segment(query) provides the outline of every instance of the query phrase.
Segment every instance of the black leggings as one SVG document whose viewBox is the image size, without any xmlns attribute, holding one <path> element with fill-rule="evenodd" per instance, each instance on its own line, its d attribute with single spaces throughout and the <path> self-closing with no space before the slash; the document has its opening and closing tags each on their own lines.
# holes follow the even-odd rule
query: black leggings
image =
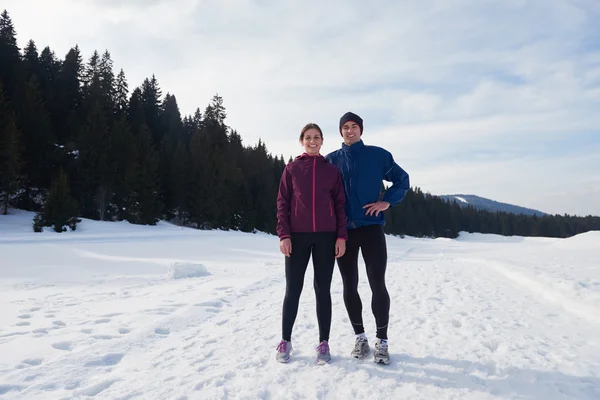
<svg viewBox="0 0 600 400">
<path fill-rule="evenodd" d="M 302 292 L 305 274 L 311 254 L 313 259 L 314 273 L 314 287 L 316 298 L 316 307 L 319 330 L 319 342 L 329 339 L 332 309 L 330 289 L 335 262 L 335 244 L 337 237 L 336 232 L 318 232 L 314 233 L 291 233 L 292 251 L 290 257 L 285 257 L 286 292 L 283 304 L 282 323 L 282 339 L 291 341 L 292 329 L 297 315 L 300 297 Z"/>
<path fill-rule="evenodd" d="M 362 251 L 362 255 L 366 266 L 367 277 L 372 291 L 372 301 L 371 305 L 377 328 L 376 337 L 382 339 L 387 339 L 387 333 L 390 305 L 390 298 L 385 283 L 385 275 L 387 260 L 387 252 L 385 236 L 382 225 L 371 225 L 348 230 L 348 238 L 345 255 L 338 259 L 338 265 L 342 277 L 344 289 L 344 300 L 348 315 L 356 334 L 365 332 L 362 316 L 362 303 L 358 291 L 358 265 L 359 247 Z"/>
</svg>

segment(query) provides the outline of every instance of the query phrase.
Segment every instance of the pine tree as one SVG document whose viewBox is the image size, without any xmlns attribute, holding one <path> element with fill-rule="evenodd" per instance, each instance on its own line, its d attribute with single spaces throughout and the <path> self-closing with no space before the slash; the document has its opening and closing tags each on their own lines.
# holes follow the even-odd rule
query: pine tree
<svg viewBox="0 0 600 400">
<path fill-rule="evenodd" d="M 114 123 L 113 130 L 115 169 L 114 198 L 114 209 L 112 212 L 118 220 L 126 220 L 130 218 L 129 201 L 130 194 L 133 192 L 133 184 L 135 176 L 137 163 L 135 156 L 136 152 L 134 138 L 125 115 L 121 115 L 121 117 Z"/>
<path fill-rule="evenodd" d="M 199 108 L 197 108 L 192 118 L 192 133 L 193 133 L 197 130 L 199 130 L 202 126 L 203 121 L 203 117 L 201 112 Z"/>
<path fill-rule="evenodd" d="M 105 50 L 98 64 L 99 82 L 99 86 L 102 97 L 104 101 L 104 108 L 107 112 L 116 111 L 117 95 L 117 90 L 115 78 L 113 70 L 113 62 L 109 52 Z"/>
<path fill-rule="evenodd" d="M 34 218 L 34 231 L 39 232 L 46 226 L 52 226 L 56 232 L 63 232 L 67 230 L 66 226 L 75 232 L 77 225 L 81 221 L 77 216 L 77 202 L 71 197 L 68 180 L 66 174 L 61 170 L 53 182 L 50 192 L 42 209 Z"/>
<path fill-rule="evenodd" d="M 235 130 L 230 132 L 229 137 L 229 143 L 227 157 L 231 168 L 230 173 L 231 179 L 229 191 L 232 198 L 231 205 L 231 224 L 233 229 L 247 231 L 249 230 L 244 221 L 248 205 L 248 196 L 249 192 L 247 187 L 244 182 L 244 177 L 243 168 L 245 153 L 241 137 Z"/>
<path fill-rule="evenodd" d="M 20 56 L 20 50 L 17 45 L 16 34 L 12 21 L 7 11 L 5 9 L 0 16 L 0 80 L 4 85 L 4 91 L 8 101 L 13 99 L 19 81 L 19 73 L 21 57 Z"/>
<path fill-rule="evenodd" d="M 208 140 L 199 128 L 193 135 L 190 140 L 190 151 L 189 176 L 186 200 L 187 208 L 191 222 L 195 223 L 197 228 L 207 228 L 209 224 L 209 211 L 208 200 L 211 192 L 210 181 L 211 173 L 208 155 Z"/>
<path fill-rule="evenodd" d="M 211 121 L 219 125 L 223 125 L 226 118 L 226 111 L 224 105 L 223 98 L 217 94 L 213 96 L 213 97 L 210 105 L 206 108 L 204 115 L 204 121 Z"/>
<path fill-rule="evenodd" d="M 145 79 L 142 85 L 141 92 L 141 96 L 145 118 L 144 121 L 148 128 L 152 138 L 154 145 L 157 149 L 162 140 L 164 133 L 161 121 L 161 100 L 162 94 L 156 77 L 153 75 L 151 79 Z"/>
<path fill-rule="evenodd" d="M 57 107 L 58 111 L 53 122 L 54 129 L 59 143 L 66 144 L 76 139 L 82 119 L 80 113 L 83 101 L 83 94 L 81 86 L 81 80 L 83 76 L 84 70 L 83 60 L 79 48 L 76 46 L 70 49 L 61 65 L 58 77 L 57 94 Z"/>
<path fill-rule="evenodd" d="M 115 104 L 116 111 L 118 115 L 126 114 L 128 106 L 128 85 L 124 71 L 121 69 L 117 77 L 116 83 Z"/>
<path fill-rule="evenodd" d="M 24 148 L 25 165 L 23 170 L 25 180 L 23 193 L 18 197 L 17 202 L 20 207 L 29 210 L 38 210 L 40 205 L 36 200 L 40 195 L 44 196 L 51 184 L 54 166 L 56 162 L 56 144 L 49 119 L 36 77 L 32 77 L 23 87 L 18 88 L 18 96 L 15 102 L 17 114 L 17 126 L 22 135 L 22 141 Z"/>
<path fill-rule="evenodd" d="M 129 208 L 130 210 L 130 222 L 145 225 L 154 225 L 160 219 L 163 207 L 163 205 L 160 201 L 159 188 L 158 161 L 158 157 L 152 143 L 149 131 L 147 127 L 143 125 L 139 134 L 136 139 L 136 153 L 137 159 L 132 186 L 133 190 Z"/>
<path fill-rule="evenodd" d="M 106 220 L 106 212 L 112 196 L 112 192 L 115 176 L 115 164 L 111 134 L 102 102 L 97 101 L 87 116 L 79 142 L 80 151 L 79 160 L 80 180 L 78 188 L 78 197 L 82 204 L 83 216 L 87 218 Z"/>
<path fill-rule="evenodd" d="M 128 111 L 128 120 L 132 131 L 134 135 L 138 135 L 145 124 L 145 118 L 143 102 L 141 88 L 135 88 L 129 100 Z"/>
<path fill-rule="evenodd" d="M 91 88 L 100 86 L 100 79 L 101 81 L 100 72 L 100 56 L 97 50 L 95 50 L 89 60 L 85 68 L 83 75 L 83 83 L 85 88 L 89 90 Z"/>
<path fill-rule="evenodd" d="M 190 165 L 190 161 L 189 154 L 183 141 L 179 141 L 174 154 L 170 177 L 170 181 L 172 189 L 172 193 L 171 197 L 172 201 L 172 208 L 174 215 L 182 224 L 187 225 L 190 219 L 189 213 L 187 210 L 187 193 Z"/>
<path fill-rule="evenodd" d="M 60 63 L 57 59 L 55 54 L 49 47 L 45 47 L 42 51 L 39 58 L 39 74 L 38 79 L 41 93 L 45 102 L 50 105 L 55 105 L 56 93 L 56 89 L 60 68 Z"/>
<path fill-rule="evenodd" d="M 38 51 L 34 41 L 30 40 L 27 45 L 24 51 L 23 58 L 23 66 L 24 76 L 26 80 L 29 80 L 32 76 L 36 76 L 38 80 L 41 76 L 41 69 Z"/>
<path fill-rule="evenodd" d="M 201 132 L 205 141 L 205 150 L 208 163 L 208 184 L 212 194 L 206 199 L 206 203 L 208 223 L 213 227 L 227 229 L 231 224 L 232 195 L 230 194 L 232 177 L 232 166 L 230 161 L 227 156 L 229 143 L 227 133 L 227 127 L 224 122 L 225 115 L 226 115 L 222 99 L 218 96 L 214 96 L 212 102 L 205 110 L 203 123 L 201 128 Z"/>
<path fill-rule="evenodd" d="M 17 128 L 13 112 L 9 109 L 3 93 L 2 83 L 0 81 L 0 192 L 3 192 L 2 204 L 3 208 L 3 214 L 7 216 L 10 197 L 18 188 L 20 177 L 20 172 L 22 165 L 22 149 L 20 141 L 20 134 Z"/>
<path fill-rule="evenodd" d="M 159 167 L 161 178 L 161 200 L 165 207 L 165 213 L 168 218 L 173 218 L 176 206 L 174 197 L 176 189 L 174 185 L 177 178 L 174 176 L 173 165 L 175 161 L 175 153 L 179 143 L 182 139 L 183 127 L 179 110 L 175 96 L 171 95 L 168 92 L 162 105 L 161 119 L 162 129 L 165 134 L 162 140 L 160 148 L 160 162 Z"/>
<path fill-rule="evenodd" d="M 196 110 L 193 116 L 188 116 L 184 117 L 183 122 L 183 126 L 182 139 L 188 150 L 192 136 L 200 129 L 202 122 L 202 115 L 199 109 Z"/>
</svg>

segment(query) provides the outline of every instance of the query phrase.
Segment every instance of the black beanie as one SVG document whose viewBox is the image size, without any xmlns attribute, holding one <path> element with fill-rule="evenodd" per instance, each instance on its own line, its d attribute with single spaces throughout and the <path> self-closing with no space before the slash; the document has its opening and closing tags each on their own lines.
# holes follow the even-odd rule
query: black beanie
<svg viewBox="0 0 600 400">
<path fill-rule="evenodd" d="M 355 114 L 351 112 L 347 112 L 340 118 L 339 125 L 340 135 L 341 133 L 342 127 L 346 122 L 351 121 L 356 123 L 359 125 L 361 136 L 363 132 L 363 122 L 362 118 Z"/>
</svg>

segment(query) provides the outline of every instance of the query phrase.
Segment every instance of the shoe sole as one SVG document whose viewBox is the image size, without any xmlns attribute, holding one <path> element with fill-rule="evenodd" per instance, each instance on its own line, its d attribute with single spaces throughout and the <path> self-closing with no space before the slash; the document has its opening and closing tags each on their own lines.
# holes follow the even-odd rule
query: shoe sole
<svg viewBox="0 0 600 400">
<path fill-rule="evenodd" d="M 388 365 L 392 362 L 388 359 L 374 359 L 374 362 L 377 364 Z"/>
<path fill-rule="evenodd" d="M 276 361 L 278 361 L 280 363 L 288 363 L 290 361 L 291 357 L 291 350 L 290 352 L 290 356 L 289 354 L 287 358 L 277 358 L 276 356 Z"/>
</svg>

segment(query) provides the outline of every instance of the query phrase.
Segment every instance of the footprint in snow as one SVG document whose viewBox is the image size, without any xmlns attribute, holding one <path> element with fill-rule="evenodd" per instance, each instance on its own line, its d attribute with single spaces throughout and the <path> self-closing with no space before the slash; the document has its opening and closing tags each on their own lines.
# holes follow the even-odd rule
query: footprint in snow
<svg viewBox="0 0 600 400">
<path fill-rule="evenodd" d="M 25 359 L 14 368 L 20 370 L 27 368 L 29 368 L 35 366 L 41 365 L 42 361 L 42 359 Z M 31 379 L 35 379 L 35 376 L 32 378 Z"/>
<path fill-rule="evenodd" d="M 165 304 L 166 307 L 184 307 L 188 305 L 189 304 L 183 303 L 177 303 L 173 304 L 172 301 L 168 303 L 170 304 Z"/>
<path fill-rule="evenodd" d="M 33 359 L 29 358 L 22 361 L 23 364 L 26 364 L 32 366 L 36 366 L 41 365 L 41 364 L 43 361 L 43 359 L 37 358 Z"/>
<path fill-rule="evenodd" d="M 150 309 L 144 310 L 144 312 L 156 315 L 168 315 L 177 310 L 175 308 L 161 307 L 160 307 L 155 309 Z"/>
<path fill-rule="evenodd" d="M 93 397 L 99 394 L 110 387 L 119 380 L 114 379 L 110 380 L 103 381 L 81 389 L 77 390 L 73 393 L 76 398 L 79 398 L 85 396 Z"/>
<path fill-rule="evenodd" d="M 64 342 L 59 342 L 52 344 L 52 347 L 59 350 L 70 351 L 72 350 L 72 343 L 69 341 L 62 341 Z"/>
<path fill-rule="evenodd" d="M 90 360 L 83 365 L 86 367 L 95 367 L 112 366 L 116 365 L 120 363 L 125 354 L 123 353 L 109 353 L 100 357 L 94 358 Z"/>
<path fill-rule="evenodd" d="M 482 346 L 483 346 L 487 348 L 492 352 L 498 351 L 497 350 L 500 344 L 498 341 L 491 340 L 493 341 L 487 341 L 481 342 Z"/>
<path fill-rule="evenodd" d="M 94 335 L 93 338 L 99 340 L 110 340 L 114 338 L 115 338 L 115 336 L 109 335 Z"/>
<path fill-rule="evenodd" d="M 130 330 L 126 328 L 119 328 L 118 331 L 120 334 L 125 334 L 130 333 Z"/>
<path fill-rule="evenodd" d="M 102 319 L 98 319 L 94 321 L 94 324 L 102 324 L 111 322 L 111 319 L 109 318 L 100 318 Z"/>
<path fill-rule="evenodd" d="M 21 391 L 23 388 L 21 386 L 8 384 L 1 384 L 0 387 L 0 395 L 3 395 L 8 393 L 12 391 Z"/>
<path fill-rule="evenodd" d="M 462 323 L 459 321 L 455 319 L 451 321 L 452 325 L 453 326 L 457 328 L 458 328 L 462 327 Z"/>
<path fill-rule="evenodd" d="M 26 321 L 21 321 L 23 322 L 19 322 L 15 325 L 18 326 L 26 326 L 30 325 L 30 322 Z"/>
<path fill-rule="evenodd" d="M 155 333 L 161 335 L 167 335 L 171 332 L 170 331 L 168 328 L 164 328 L 160 327 L 155 329 Z"/>
<path fill-rule="evenodd" d="M 23 315 L 19 315 L 18 318 L 23 319 L 30 319 L 32 316 L 29 314 L 21 314 Z"/>
<path fill-rule="evenodd" d="M 223 306 L 223 302 L 219 301 L 207 301 L 203 302 L 195 304 L 195 306 L 202 306 L 211 307 L 222 308 Z"/>
</svg>

